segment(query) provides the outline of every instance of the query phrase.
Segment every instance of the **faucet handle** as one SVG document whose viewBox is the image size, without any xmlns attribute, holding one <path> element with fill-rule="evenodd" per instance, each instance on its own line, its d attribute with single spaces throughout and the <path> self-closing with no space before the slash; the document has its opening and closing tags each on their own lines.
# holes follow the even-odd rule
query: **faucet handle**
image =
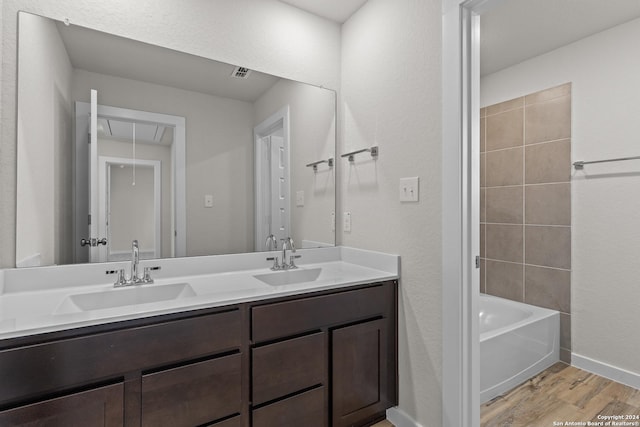
<svg viewBox="0 0 640 427">
<path fill-rule="evenodd" d="M 107 270 L 106 273 L 107 275 L 114 274 L 118 274 L 116 281 L 114 283 L 114 287 L 119 287 L 126 286 L 127 284 L 127 280 L 125 276 L 125 271 L 124 269 L 121 269 L 117 270 Z"/>
<path fill-rule="evenodd" d="M 157 271 L 161 269 L 161 267 L 159 266 L 155 266 L 151 267 L 145 267 L 144 270 L 144 275 L 142 281 L 143 284 L 152 284 L 155 282 L 154 281 L 151 277 L 150 272 L 153 271 Z"/>
<path fill-rule="evenodd" d="M 282 269 L 278 262 L 278 258 L 277 256 L 275 257 L 269 257 L 265 259 L 268 261 L 274 261 L 274 263 L 272 267 L 270 269 L 274 271 Z"/>
<path fill-rule="evenodd" d="M 299 267 L 296 265 L 295 264 L 295 259 L 298 259 L 302 257 L 301 255 L 291 255 L 290 258 L 289 269 L 295 269 Z"/>
</svg>

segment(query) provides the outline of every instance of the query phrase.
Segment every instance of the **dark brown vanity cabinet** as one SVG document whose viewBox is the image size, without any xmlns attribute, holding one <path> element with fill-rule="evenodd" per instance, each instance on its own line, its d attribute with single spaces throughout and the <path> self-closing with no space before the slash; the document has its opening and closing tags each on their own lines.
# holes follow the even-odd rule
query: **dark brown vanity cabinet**
<svg viewBox="0 0 640 427">
<path fill-rule="evenodd" d="M 396 282 L 387 282 L 354 289 L 347 289 L 323 295 L 292 298 L 251 307 L 252 336 L 252 414 L 254 427 L 331 426 L 335 427 L 367 425 L 383 417 L 386 409 L 397 404 L 397 376 L 396 311 L 397 303 Z"/>
<path fill-rule="evenodd" d="M 384 411 L 397 403 L 396 282 L 385 282 L 316 293 L 100 325 L 37 336 L 0 341 L 0 426 L 95 427 L 251 427 L 334 427 L 367 425 L 384 416 Z"/>
<path fill-rule="evenodd" d="M 242 318 L 244 307 L 232 307 L 219 312 L 201 311 L 126 322 L 74 330 L 58 333 L 43 342 L 30 342 L 18 338 L 18 345 L 0 349 L 0 427 L 41 425 L 49 427 L 190 426 L 204 425 L 222 421 L 233 427 L 232 418 L 241 416 L 242 360 Z"/>
</svg>

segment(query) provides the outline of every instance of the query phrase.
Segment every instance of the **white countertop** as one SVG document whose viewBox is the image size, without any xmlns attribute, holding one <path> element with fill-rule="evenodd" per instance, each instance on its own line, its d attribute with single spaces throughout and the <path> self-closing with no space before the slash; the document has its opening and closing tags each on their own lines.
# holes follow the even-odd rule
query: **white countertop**
<svg viewBox="0 0 640 427">
<path fill-rule="evenodd" d="M 379 281 L 397 279 L 399 275 L 399 256 L 342 247 L 297 251 L 304 256 L 298 262 L 299 270 L 321 269 L 318 277 L 312 281 L 273 286 L 262 281 L 254 276 L 265 274 L 280 274 L 269 269 L 264 260 L 268 253 L 261 253 L 147 261 L 141 265 L 160 265 L 163 269 L 155 273 L 155 284 L 138 286 L 147 287 L 157 287 L 179 283 L 188 283 L 196 295 L 171 300 L 85 311 L 70 312 L 66 310 L 70 296 L 100 292 L 119 292 L 132 287 L 114 289 L 111 276 L 104 276 L 105 269 L 125 268 L 127 263 L 114 263 L 20 269 L 0 270 L 0 340 L 68 329 L 205 308 L 216 307 L 357 285 Z"/>
</svg>

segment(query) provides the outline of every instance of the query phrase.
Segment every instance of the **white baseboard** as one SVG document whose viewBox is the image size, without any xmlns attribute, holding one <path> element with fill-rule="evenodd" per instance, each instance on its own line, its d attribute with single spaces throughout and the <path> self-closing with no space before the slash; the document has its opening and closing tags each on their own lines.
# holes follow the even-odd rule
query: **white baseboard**
<svg viewBox="0 0 640 427">
<path fill-rule="evenodd" d="M 640 389 L 640 374 L 636 373 L 595 360 L 572 352 L 571 364 L 578 368 L 601 376 L 637 389 Z"/>
<path fill-rule="evenodd" d="M 422 427 L 422 425 L 418 423 L 414 420 L 408 415 L 397 407 L 392 407 L 386 411 L 387 420 L 392 423 L 396 427 Z"/>
</svg>

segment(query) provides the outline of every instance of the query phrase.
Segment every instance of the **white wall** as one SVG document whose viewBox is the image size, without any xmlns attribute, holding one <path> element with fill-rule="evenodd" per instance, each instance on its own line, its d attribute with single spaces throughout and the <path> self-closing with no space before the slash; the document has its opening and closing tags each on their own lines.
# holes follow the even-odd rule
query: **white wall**
<svg viewBox="0 0 640 427">
<path fill-rule="evenodd" d="M 207 255 L 253 251 L 253 107 L 251 103 L 127 79 L 75 70 L 72 95 L 74 100 L 88 102 L 90 89 L 98 90 L 98 104 L 186 117 L 186 161 L 187 255 Z M 214 208 L 204 208 L 204 197 L 207 193 L 214 196 Z"/>
<path fill-rule="evenodd" d="M 290 105 L 291 173 L 291 235 L 294 239 L 296 247 L 302 247 L 302 240 L 326 243 L 331 245 L 335 244 L 335 234 L 331 226 L 331 213 L 335 208 L 335 168 L 329 168 L 326 163 L 319 165 L 317 173 L 305 165 L 312 162 L 333 157 L 335 162 L 336 132 L 336 94 L 332 91 L 287 80 L 280 80 L 254 103 L 254 124 L 258 125 L 285 105 Z M 296 191 L 304 191 L 304 207 L 296 206 Z"/>
<path fill-rule="evenodd" d="M 367 153 L 358 155 L 351 166 L 346 159 L 340 159 L 341 210 L 352 213 L 352 231 L 342 233 L 342 243 L 348 246 L 397 253 L 402 256 L 399 313 L 399 391 L 400 409 L 423 426 L 441 426 L 442 337 L 441 328 L 442 301 L 441 244 L 441 162 L 441 2 L 431 0 L 370 0 L 343 25 L 341 115 L 341 145 L 338 153 L 377 145 L 381 148 L 378 160 L 373 161 Z M 401 203 L 399 199 L 399 178 L 420 176 L 420 203 Z"/>
<path fill-rule="evenodd" d="M 636 355 L 640 345 L 640 336 L 636 332 L 638 325 L 638 302 L 640 298 L 640 228 L 637 221 L 640 208 L 640 161 L 586 165 L 584 171 L 574 171 L 572 181 L 572 270 L 572 329 L 573 353 L 640 374 L 640 358 Z M 640 155 L 640 123 L 637 105 L 640 98 L 640 55 L 635 54 L 640 36 L 640 20 L 635 20 L 482 78 L 482 107 L 567 82 L 572 82 L 572 160 L 593 160 Z"/>
<path fill-rule="evenodd" d="M 44 265 L 71 262 L 71 242 L 61 236 L 70 235 L 71 227 L 71 212 L 68 208 L 71 204 L 71 118 L 70 99 L 72 68 L 63 43 L 54 24 L 37 16 L 26 16 L 21 28 L 21 43 L 29 48 L 20 51 L 19 61 L 25 77 L 20 83 L 19 90 L 20 99 L 19 108 L 21 112 L 17 132 L 19 143 L 17 149 L 17 159 L 20 165 L 16 179 L 23 190 L 16 201 L 17 216 L 16 227 L 21 238 L 16 242 L 15 252 L 17 261 L 31 257 L 38 253 Z"/>
<path fill-rule="evenodd" d="M 145 0 L 141 1 L 115 0 L 107 2 L 81 2 L 77 0 L 3 0 L 2 21 L 3 26 L 1 108 L 2 125 L 0 151 L 0 218 L 0 267 L 9 267 L 15 265 L 15 175 L 16 171 L 15 124 L 17 24 L 17 11 L 23 10 L 62 20 L 67 17 L 72 23 L 230 63 L 239 64 L 264 72 L 338 89 L 340 75 L 340 28 L 337 24 L 304 12 L 276 0 L 201 1 Z"/>
</svg>

